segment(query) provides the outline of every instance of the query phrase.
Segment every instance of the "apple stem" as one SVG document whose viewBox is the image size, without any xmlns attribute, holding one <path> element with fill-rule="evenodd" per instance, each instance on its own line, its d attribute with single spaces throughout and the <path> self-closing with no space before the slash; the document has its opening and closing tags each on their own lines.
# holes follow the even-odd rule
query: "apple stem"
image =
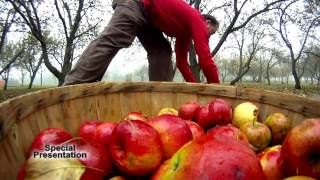
<svg viewBox="0 0 320 180">
<path fill-rule="evenodd" d="M 85 142 L 86 144 L 90 143 L 87 141 L 82 137 L 75 137 L 73 138 L 68 140 L 58 145 L 63 145 L 73 141 L 80 140 L 81 142 L 81 140 Z"/>
</svg>

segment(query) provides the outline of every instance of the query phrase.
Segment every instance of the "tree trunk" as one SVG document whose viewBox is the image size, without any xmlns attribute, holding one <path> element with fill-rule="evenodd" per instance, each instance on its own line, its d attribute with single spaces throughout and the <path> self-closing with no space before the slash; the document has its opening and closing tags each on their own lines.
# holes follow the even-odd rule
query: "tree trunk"
<svg viewBox="0 0 320 180">
<path fill-rule="evenodd" d="M 2 89 L 7 90 L 9 78 L 10 71 L 11 67 L 9 66 L 7 70 L 7 74 L 6 72 L 5 77 L 4 79 L 5 81 L 4 88 Z"/>
<path fill-rule="evenodd" d="M 299 79 L 296 69 L 296 64 L 294 61 L 292 64 L 292 74 L 294 78 L 295 82 L 295 89 L 301 89 L 300 79 Z"/>
<path fill-rule="evenodd" d="M 201 82 L 200 77 L 200 67 L 198 61 L 197 63 L 197 59 L 194 45 L 195 44 L 191 43 L 189 53 L 189 59 L 190 67 L 195 77 L 198 82 Z"/>
<path fill-rule="evenodd" d="M 40 59 L 35 69 L 32 73 L 31 79 L 29 84 L 28 89 L 31 89 L 35 78 L 38 71 L 41 65 L 43 60 L 43 56 L 41 55 Z"/>
</svg>

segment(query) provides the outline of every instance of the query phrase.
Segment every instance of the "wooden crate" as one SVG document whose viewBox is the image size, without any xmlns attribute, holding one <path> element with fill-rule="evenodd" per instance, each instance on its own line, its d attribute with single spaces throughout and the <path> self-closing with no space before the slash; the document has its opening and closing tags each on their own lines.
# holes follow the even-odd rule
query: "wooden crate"
<svg viewBox="0 0 320 180">
<path fill-rule="evenodd" d="M 91 119 L 97 119 L 103 121 L 120 121 L 122 117 L 131 111 L 140 111 L 150 117 L 155 116 L 162 107 L 172 107 L 178 109 L 181 104 L 190 100 L 195 100 L 202 104 L 207 103 L 216 98 L 222 98 L 228 101 L 235 107 L 237 104 L 248 101 L 255 103 L 260 109 L 259 121 L 263 121 L 269 113 L 282 112 L 293 120 L 294 126 L 306 118 L 320 117 L 320 101 L 313 100 L 308 98 L 276 92 L 231 86 L 214 85 L 190 83 L 148 82 L 103 83 L 103 82 L 69 86 L 49 89 L 27 94 L 10 100 L 0 104 L 0 175 L 1 179 L 15 179 L 20 166 L 26 158 L 25 153 L 34 138 L 42 129 L 50 127 L 58 127 L 63 128 L 75 135 L 81 123 L 86 120 Z"/>
</svg>

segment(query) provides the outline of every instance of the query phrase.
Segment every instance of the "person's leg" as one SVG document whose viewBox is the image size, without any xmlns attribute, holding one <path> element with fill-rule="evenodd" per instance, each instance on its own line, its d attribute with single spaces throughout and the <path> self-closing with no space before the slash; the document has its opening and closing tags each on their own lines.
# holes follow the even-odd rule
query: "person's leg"
<svg viewBox="0 0 320 180">
<path fill-rule="evenodd" d="M 66 76 L 65 80 L 64 85 L 72 84 L 76 84 L 99 81 L 101 80 L 105 72 L 111 61 L 119 50 L 128 46 L 131 45 L 138 32 L 138 29 L 146 24 L 146 20 L 144 15 L 141 9 L 141 2 L 138 0 L 129 0 L 131 1 L 126 1 L 121 4 L 117 4 L 113 15 L 107 26 L 103 31 L 97 38 L 96 40 L 92 41 L 83 53 L 75 66 Z"/>
<path fill-rule="evenodd" d="M 149 26 L 138 32 L 138 37 L 141 43 L 146 50 L 147 51 L 149 66 L 149 80 L 152 81 L 172 81 L 173 79 L 173 70 L 171 56 L 172 58 L 172 52 L 170 44 L 167 39 L 163 36 L 162 32 L 155 28 L 150 26 Z"/>
</svg>

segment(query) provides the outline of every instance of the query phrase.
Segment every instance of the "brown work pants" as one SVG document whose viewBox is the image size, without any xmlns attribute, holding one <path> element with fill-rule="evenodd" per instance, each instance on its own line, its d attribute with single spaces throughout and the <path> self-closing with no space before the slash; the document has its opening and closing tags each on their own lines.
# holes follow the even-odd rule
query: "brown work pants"
<svg viewBox="0 0 320 180">
<path fill-rule="evenodd" d="M 171 58 L 172 52 L 170 44 L 160 31 L 150 25 L 143 10 L 143 3 L 139 0 L 114 0 L 116 3 L 113 16 L 101 34 L 93 41 L 89 45 L 83 53 L 75 66 L 67 75 L 65 79 L 64 85 L 86 83 L 100 81 L 108 67 L 111 61 L 120 49 L 129 47 L 137 36 L 147 53 L 149 66 L 149 81 L 172 81 L 173 77 L 173 70 Z"/>
</svg>

